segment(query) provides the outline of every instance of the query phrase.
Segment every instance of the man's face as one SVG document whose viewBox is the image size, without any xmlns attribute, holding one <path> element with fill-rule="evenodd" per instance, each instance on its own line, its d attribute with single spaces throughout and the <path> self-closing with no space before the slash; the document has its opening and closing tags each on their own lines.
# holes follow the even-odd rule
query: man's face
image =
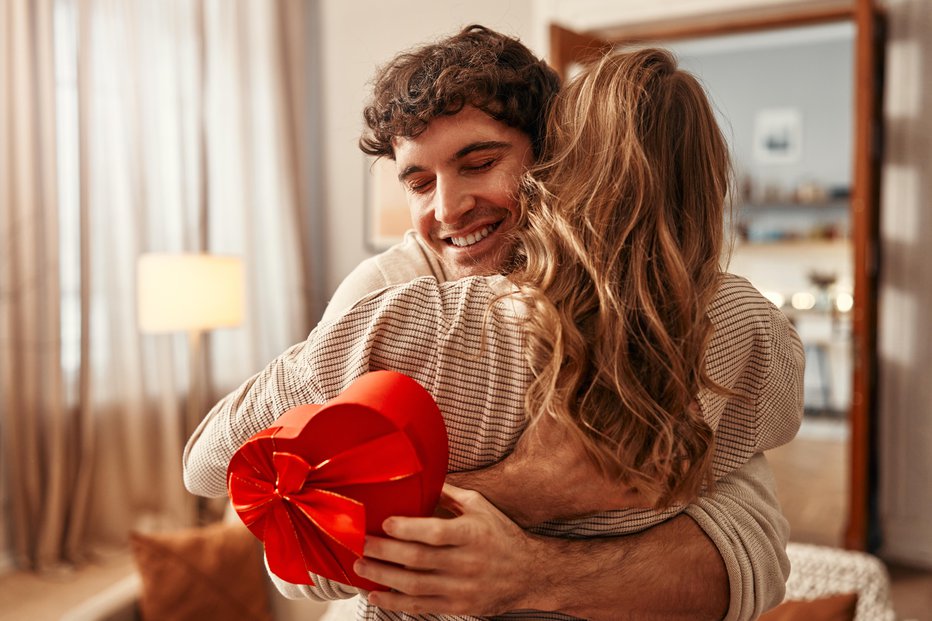
<svg viewBox="0 0 932 621">
<path fill-rule="evenodd" d="M 394 151 L 399 180 L 404 187 L 415 228 L 426 244 L 437 253 L 451 278 L 497 273 L 512 249 L 505 237 L 517 223 L 519 212 L 517 189 L 520 177 L 534 159 L 529 137 L 521 131 L 495 120 L 477 108 L 467 107 L 455 115 L 436 117 L 418 137 L 395 139 Z"/>
</svg>

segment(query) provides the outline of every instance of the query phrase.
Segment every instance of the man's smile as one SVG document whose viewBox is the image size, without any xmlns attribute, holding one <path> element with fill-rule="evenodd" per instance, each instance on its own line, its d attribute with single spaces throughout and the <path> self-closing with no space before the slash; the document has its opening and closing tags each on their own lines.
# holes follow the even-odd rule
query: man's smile
<svg viewBox="0 0 932 621">
<path fill-rule="evenodd" d="M 464 235 L 453 235 L 443 238 L 446 242 L 458 247 L 466 247 L 471 246 L 486 238 L 499 227 L 502 221 L 501 221 L 481 227 L 477 230 Z"/>
<path fill-rule="evenodd" d="M 445 275 L 453 279 L 471 275 L 496 273 L 511 253 L 512 242 L 510 232 L 521 218 L 518 191 L 521 177 L 533 161 L 533 149 L 528 136 L 520 130 L 493 118 L 478 108 L 467 106 L 453 115 L 442 115 L 432 119 L 426 130 L 414 137 L 395 139 L 393 147 L 399 180 L 405 188 L 414 227 L 421 238 L 445 266 Z"/>
</svg>

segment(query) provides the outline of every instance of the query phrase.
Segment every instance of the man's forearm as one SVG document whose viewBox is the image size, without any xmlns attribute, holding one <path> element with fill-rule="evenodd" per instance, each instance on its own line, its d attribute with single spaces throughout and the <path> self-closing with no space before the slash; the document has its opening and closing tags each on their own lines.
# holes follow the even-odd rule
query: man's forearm
<svg viewBox="0 0 932 621">
<path fill-rule="evenodd" d="M 639 534 L 595 539 L 560 539 L 537 536 L 524 531 L 477 492 L 446 485 L 440 502 L 453 518 L 421 518 L 391 517 L 382 524 L 388 537 L 369 536 L 366 540 L 364 557 L 353 566 L 359 575 L 392 589 L 369 594 L 369 603 L 381 608 L 412 613 L 493 616 L 516 610 L 557 611 L 594 620 L 641 619 L 721 619 L 728 605 L 728 584 L 725 569 L 712 544 L 690 519 L 683 515 Z"/>
<path fill-rule="evenodd" d="M 782 600 L 789 569 L 785 548 L 788 537 L 788 527 L 775 495 L 773 477 L 764 455 L 756 455 L 745 465 L 720 480 L 712 492 L 687 508 L 687 514 L 636 535 L 568 543 L 590 543 L 592 555 L 606 554 L 610 561 L 599 561 L 608 568 L 614 553 L 629 560 L 627 565 L 632 567 L 645 560 L 652 565 L 631 578 L 625 566 L 614 572 L 615 584 L 601 592 L 580 588 L 576 592 L 594 606 L 642 576 L 651 580 L 643 592 L 652 594 L 654 587 L 670 586 L 675 599 L 687 606 L 715 610 L 723 593 L 730 598 L 727 620 L 738 621 L 755 618 Z M 585 480 L 573 472 L 572 460 L 563 460 L 558 472 L 551 467 L 560 455 L 548 454 L 548 460 L 536 455 L 536 463 L 530 465 L 519 450 L 513 455 L 485 470 L 448 475 L 448 480 L 455 484 L 487 494 L 490 502 L 525 527 L 548 520 L 596 512 L 606 508 L 613 490 L 595 480 L 591 472 Z M 701 592 L 695 593 L 691 582 L 679 585 L 678 580 L 701 578 Z M 652 569 L 667 571 L 659 580 L 653 580 Z M 564 569 L 564 582 L 571 587 L 572 573 Z M 723 564 L 728 575 L 726 579 L 716 577 Z"/>
<path fill-rule="evenodd" d="M 558 519 L 568 519 L 620 508 L 645 508 L 651 505 L 635 491 L 605 478 L 587 458 L 584 449 L 577 443 L 557 424 L 546 418 L 524 433 L 513 452 L 499 462 L 479 470 L 447 474 L 447 482 L 459 487 L 477 491 L 517 524 L 525 528 Z"/>
<path fill-rule="evenodd" d="M 600 539 L 574 540 L 534 537 L 533 544 L 539 548 L 538 556 L 548 560 L 533 570 L 538 602 L 528 602 L 535 609 L 554 610 L 589 619 L 690 619 L 722 619 L 729 608 L 729 583 L 726 569 L 718 550 L 693 520 L 688 516 L 680 515 L 662 524 L 637 534 Z"/>
<path fill-rule="evenodd" d="M 557 610 L 577 616 L 596 619 L 676 619 L 723 618 L 729 609 L 730 580 L 719 549 L 692 518 L 683 514 L 637 534 L 580 540 L 532 536 L 534 556 L 548 560 L 533 567 L 542 574 L 535 580 L 534 594 L 543 600 L 530 603 L 540 610 Z M 477 491 L 517 524 L 525 528 L 547 521 L 588 515 L 614 508 L 639 506 L 642 501 L 633 490 L 599 479 L 598 475 L 558 429 L 548 425 L 534 430 L 507 459 L 480 471 L 448 474 L 447 480 L 452 484 Z"/>
</svg>

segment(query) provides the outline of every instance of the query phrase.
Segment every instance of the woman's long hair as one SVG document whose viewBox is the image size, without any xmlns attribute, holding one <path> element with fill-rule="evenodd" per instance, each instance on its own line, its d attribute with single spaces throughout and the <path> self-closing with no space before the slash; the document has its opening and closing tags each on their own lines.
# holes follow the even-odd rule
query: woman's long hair
<svg viewBox="0 0 932 621">
<path fill-rule="evenodd" d="M 532 422 L 549 415 L 577 434 L 602 472 L 638 489 L 658 508 L 694 497 L 709 477 L 714 438 L 698 407 L 697 394 L 704 387 L 721 390 L 708 378 L 704 358 L 713 330 L 706 311 L 720 283 L 724 209 L 730 176 L 728 151 L 703 88 L 693 76 L 677 68 L 675 57 L 663 50 L 649 49 L 608 55 L 586 69 L 559 94 L 551 114 L 542 163 L 532 171 L 525 185 L 517 266 L 512 275 L 530 309 L 527 327 L 530 362 L 536 376 L 526 398 Z"/>
</svg>

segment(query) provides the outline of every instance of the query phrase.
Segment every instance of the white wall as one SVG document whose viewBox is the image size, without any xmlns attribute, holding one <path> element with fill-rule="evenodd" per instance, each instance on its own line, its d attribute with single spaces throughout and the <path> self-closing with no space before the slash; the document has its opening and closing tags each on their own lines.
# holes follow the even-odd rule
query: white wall
<svg viewBox="0 0 932 621">
<path fill-rule="evenodd" d="M 838 0 L 635 0 L 539 0 L 542 13 L 546 13 L 548 19 L 552 19 L 566 27 L 578 30 L 596 30 L 624 24 L 661 19 L 682 18 L 726 11 L 737 11 L 749 8 L 764 9 L 775 7 L 823 4 L 839 4 Z"/>
<path fill-rule="evenodd" d="M 323 165 L 324 240 L 326 261 L 326 296 L 330 295 L 345 275 L 371 253 L 365 247 L 363 220 L 365 159 L 357 145 L 362 125 L 362 109 L 369 92 L 369 83 L 377 67 L 386 62 L 399 51 L 451 34 L 471 23 L 479 23 L 518 37 L 543 57 L 544 53 L 535 42 L 533 0 L 483 0 L 440 2 L 426 2 L 422 0 L 395 0 L 388 2 L 373 0 L 322 0 L 320 7 L 320 49 L 323 65 L 322 139 L 324 152 Z"/>
<path fill-rule="evenodd" d="M 671 47 L 678 54 L 681 66 L 697 74 L 707 89 L 718 114 L 720 124 L 731 146 L 739 177 L 745 175 L 752 177 L 759 192 L 764 185 L 777 187 L 786 195 L 802 183 L 814 182 L 825 188 L 851 186 L 853 83 L 853 26 L 849 24 L 800 28 L 784 32 L 769 45 L 754 44 L 764 36 L 760 34 L 710 38 L 690 44 L 677 42 Z M 798 159 L 790 163 L 763 163 L 755 157 L 753 146 L 756 115 L 764 109 L 795 109 L 802 118 L 801 147 Z"/>
</svg>

